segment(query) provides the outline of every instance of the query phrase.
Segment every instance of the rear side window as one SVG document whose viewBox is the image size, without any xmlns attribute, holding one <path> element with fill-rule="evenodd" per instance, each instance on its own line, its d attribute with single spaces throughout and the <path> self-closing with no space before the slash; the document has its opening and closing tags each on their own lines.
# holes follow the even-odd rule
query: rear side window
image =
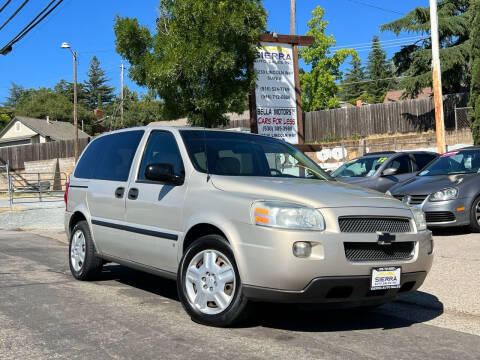
<svg viewBox="0 0 480 360">
<path fill-rule="evenodd" d="M 75 173 L 75 177 L 79 178 L 118 181 L 127 181 L 133 159 L 139 143 L 145 131 L 139 130 L 137 131 L 121 132 L 101 137 L 93 141 L 87 148 L 76 168 Z"/>
<path fill-rule="evenodd" d="M 417 169 L 419 170 L 423 169 L 426 165 L 436 158 L 436 155 L 432 154 L 413 154 L 415 161 L 417 165 Z"/>
<path fill-rule="evenodd" d="M 397 169 L 397 174 L 411 173 L 412 171 L 410 157 L 407 155 L 403 155 L 398 157 L 391 161 L 390 165 L 386 167 L 389 168 L 393 168 Z"/>
</svg>

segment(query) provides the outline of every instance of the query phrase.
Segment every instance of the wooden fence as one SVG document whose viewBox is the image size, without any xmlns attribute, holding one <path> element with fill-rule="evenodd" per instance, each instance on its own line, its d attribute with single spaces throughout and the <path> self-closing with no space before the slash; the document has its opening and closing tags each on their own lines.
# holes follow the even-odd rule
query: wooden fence
<svg viewBox="0 0 480 360">
<path fill-rule="evenodd" d="M 19 146 L 6 147 L 0 148 L 0 164 L 9 162 L 10 168 L 16 170 L 25 168 L 25 162 L 31 161 L 44 160 L 59 158 L 68 158 L 74 156 L 74 140 L 67 140 L 65 141 L 56 141 Z M 87 138 L 81 138 L 79 141 L 79 155 L 87 145 L 90 140 Z"/>
<path fill-rule="evenodd" d="M 427 99 L 409 100 L 383 104 L 379 104 L 311 112 L 305 114 L 305 141 L 309 143 L 323 141 L 332 141 L 360 136 L 364 137 L 375 134 L 384 134 L 405 133 L 432 130 L 435 126 L 435 119 L 433 98 Z M 445 125 L 447 129 L 455 129 L 455 107 L 467 106 L 468 94 L 455 94 L 444 96 L 444 103 Z"/>
</svg>

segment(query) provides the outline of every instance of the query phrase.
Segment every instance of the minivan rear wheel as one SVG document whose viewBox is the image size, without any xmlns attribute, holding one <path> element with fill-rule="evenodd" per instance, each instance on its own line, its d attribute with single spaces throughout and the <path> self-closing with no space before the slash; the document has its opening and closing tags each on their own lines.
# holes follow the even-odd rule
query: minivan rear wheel
<svg viewBox="0 0 480 360">
<path fill-rule="evenodd" d="M 97 276 L 102 267 L 103 263 L 102 259 L 97 256 L 94 244 L 91 235 L 87 221 L 79 221 L 74 227 L 71 233 L 69 248 L 69 263 L 71 272 L 74 277 L 79 280 L 92 280 Z"/>
<path fill-rule="evenodd" d="M 177 286 L 179 297 L 185 309 L 194 321 L 206 325 L 221 327 L 229 326 L 240 320 L 244 314 L 247 300 L 242 293 L 242 285 L 233 253 L 225 238 L 219 235 L 206 235 L 193 242 L 184 254 L 179 265 Z"/>
</svg>

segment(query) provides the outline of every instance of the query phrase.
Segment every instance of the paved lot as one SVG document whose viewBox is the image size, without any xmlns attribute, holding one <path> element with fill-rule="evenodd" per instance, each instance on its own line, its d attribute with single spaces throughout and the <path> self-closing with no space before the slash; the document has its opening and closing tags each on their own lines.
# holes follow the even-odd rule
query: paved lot
<svg viewBox="0 0 480 360">
<path fill-rule="evenodd" d="M 0 231 L 0 359 L 87 359 L 159 358 L 232 359 L 369 359 L 376 358 L 415 359 L 480 359 L 480 338 L 478 308 L 470 293 L 467 298 L 475 308 L 469 313 L 463 305 L 457 305 L 447 297 L 447 301 L 434 295 L 463 290 L 430 288 L 441 276 L 448 284 L 458 262 L 463 265 L 465 260 L 447 259 L 452 266 L 441 273 L 436 262 L 433 274 L 421 291 L 371 312 L 353 311 L 324 311 L 300 309 L 292 306 L 269 305 L 260 307 L 247 324 L 235 329 L 214 329 L 195 324 L 187 317 L 176 297 L 175 283 L 116 265 L 107 265 L 99 281 L 89 283 L 76 281 L 69 275 L 66 245 L 55 240 L 26 232 Z M 479 235 L 459 234 L 451 236 L 459 239 L 459 244 L 470 241 L 478 247 Z M 437 246 L 440 262 L 447 247 L 442 245 L 446 237 L 438 237 Z M 477 257 L 472 263 L 479 263 L 477 250 Z"/>
</svg>

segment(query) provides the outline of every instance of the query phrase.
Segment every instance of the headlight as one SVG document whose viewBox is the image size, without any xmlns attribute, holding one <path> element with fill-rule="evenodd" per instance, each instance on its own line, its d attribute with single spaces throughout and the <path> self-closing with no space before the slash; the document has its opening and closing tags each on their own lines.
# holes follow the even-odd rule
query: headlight
<svg viewBox="0 0 480 360">
<path fill-rule="evenodd" d="M 324 218 L 318 210 L 295 204 L 270 201 L 260 201 L 253 204 L 252 213 L 252 219 L 253 223 L 260 226 L 264 226 L 288 229 L 303 230 L 313 230 L 320 231 L 325 229 L 325 225 Z"/>
<path fill-rule="evenodd" d="M 412 212 L 417 229 L 417 231 L 421 231 L 426 230 L 427 226 L 426 225 L 426 220 L 424 212 L 420 209 L 416 207 L 410 207 L 410 209 Z"/>
<path fill-rule="evenodd" d="M 457 198 L 458 193 L 458 189 L 454 188 L 448 188 L 434 193 L 430 195 L 429 200 L 430 201 L 440 201 L 451 200 Z"/>
</svg>

